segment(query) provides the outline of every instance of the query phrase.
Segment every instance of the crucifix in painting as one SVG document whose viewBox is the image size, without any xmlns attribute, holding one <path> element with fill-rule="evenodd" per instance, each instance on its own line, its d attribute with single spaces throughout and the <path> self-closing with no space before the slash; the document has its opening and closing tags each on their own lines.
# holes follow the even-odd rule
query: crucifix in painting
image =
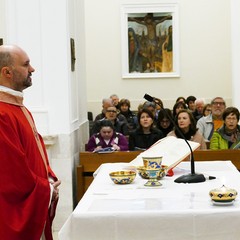
<svg viewBox="0 0 240 240">
<path fill-rule="evenodd" d="M 172 30 L 173 32 L 172 23 L 172 13 L 130 13 L 128 16 L 128 33 L 129 73 L 134 73 L 169 72 L 173 72 L 173 47 Z"/>
</svg>

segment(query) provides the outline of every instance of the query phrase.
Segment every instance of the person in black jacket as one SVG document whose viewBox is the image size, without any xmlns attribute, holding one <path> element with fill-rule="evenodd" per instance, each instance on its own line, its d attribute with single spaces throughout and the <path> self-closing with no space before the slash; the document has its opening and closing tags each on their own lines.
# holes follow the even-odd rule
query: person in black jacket
<svg viewBox="0 0 240 240">
<path fill-rule="evenodd" d="M 174 125 L 173 120 L 173 116 L 171 110 L 167 108 L 160 110 L 159 115 L 158 113 L 157 128 L 163 132 L 165 138 L 166 135 L 167 136 L 168 133 L 173 130 Z"/>
<path fill-rule="evenodd" d="M 163 133 L 158 129 L 154 127 L 153 128 L 154 117 L 153 113 L 149 110 L 144 108 L 138 112 L 138 125 L 137 129 L 129 134 L 129 150 L 145 150 L 147 149 L 156 142 L 160 139 L 164 137 Z"/>
<path fill-rule="evenodd" d="M 126 118 L 127 122 L 128 130 L 129 132 L 133 131 L 137 128 L 138 122 L 137 117 L 130 109 L 130 101 L 127 99 L 121 99 L 119 103 L 119 109 L 121 114 Z"/>
</svg>

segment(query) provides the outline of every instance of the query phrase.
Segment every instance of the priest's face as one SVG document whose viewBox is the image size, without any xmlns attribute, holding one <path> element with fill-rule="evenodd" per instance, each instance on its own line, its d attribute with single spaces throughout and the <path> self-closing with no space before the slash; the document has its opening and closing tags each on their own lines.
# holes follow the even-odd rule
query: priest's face
<svg viewBox="0 0 240 240">
<path fill-rule="evenodd" d="M 33 71 L 34 73 L 35 69 L 30 65 L 30 61 L 28 56 L 22 49 L 18 48 L 14 49 L 14 50 L 12 54 L 13 59 L 13 63 L 11 68 L 12 72 L 12 85 L 14 90 L 23 92 L 22 91 L 32 85 L 32 80 L 31 76 Z"/>
</svg>

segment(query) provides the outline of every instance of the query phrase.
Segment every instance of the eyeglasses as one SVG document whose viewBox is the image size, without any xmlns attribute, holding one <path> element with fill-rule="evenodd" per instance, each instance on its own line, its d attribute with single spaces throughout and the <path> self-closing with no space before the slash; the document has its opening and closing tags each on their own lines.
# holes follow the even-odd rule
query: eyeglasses
<svg viewBox="0 0 240 240">
<path fill-rule="evenodd" d="M 205 111 L 211 112 L 211 109 L 206 109 Z"/>
<path fill-rule="evenodd" d="M 105 112 L 113 113 L 117 113 L 117 111 L 113 110 L 108 110 Z"/>
<path fill-rule="evenodd" d="M 161 123 L 170 123 L 170 120 L 161 120 Z"/>
<path fill-rule="evenodd" d="M 213 102 L 212 105 L 215 106 L 220 105 L 221 106 L 225 106 L 225 102 Z"/>
</svg>

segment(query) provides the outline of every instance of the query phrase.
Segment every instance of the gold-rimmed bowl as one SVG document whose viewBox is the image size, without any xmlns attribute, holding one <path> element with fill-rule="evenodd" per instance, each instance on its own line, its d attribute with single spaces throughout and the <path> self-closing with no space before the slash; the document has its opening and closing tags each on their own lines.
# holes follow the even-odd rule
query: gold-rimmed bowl
<svg viewBox="0 0 240 240">
<path fill-rule="evenodd" d="M 143 178 L 144 179 L 149 179 L 149 172 L 147 171 L 145 166 L 141 166 L 137 167 L 137 169 L 139 176 Z M 158 180 L 162 178 L 166 175 L 167 167 L 167 166 L 162 165 L 161 168 L 157 174 L 157 178 Z"/>
<path fill-rule="evenodd" d="M 237 196 L 237 191 L 234 189 L 228 188 L 224 185 L 220 188 L 212 189 L 209 193 L 210 196 L 213 202 L 220 203 L 229 203 L 234 201 Z"/>
<path fill-rule="evenodd" d="M 109 175 L 112 181 L 116 184 L 129 184 L 133 182 L 136 176 L 136 172 L 135 171 L 121 170 L 123 171 L 119 171 L 111 172 Z"/>
</svg>

